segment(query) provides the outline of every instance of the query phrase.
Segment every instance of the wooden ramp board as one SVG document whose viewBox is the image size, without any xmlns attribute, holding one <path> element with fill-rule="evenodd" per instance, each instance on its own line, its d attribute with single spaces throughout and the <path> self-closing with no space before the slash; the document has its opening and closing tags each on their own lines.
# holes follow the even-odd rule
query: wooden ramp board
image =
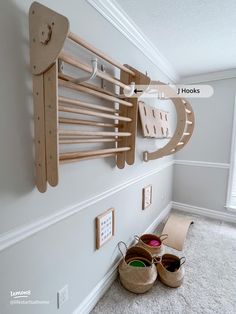
<svg viewBox="0 0 236 314">
<path fill-rule="evenodd" d="M 189 217 L 181 215 L 173 214 L 171 214 L 166 223 L 164 228 L 162 232 L 164 234 L 168 234 L 168 238 L 162 242 L 165 244 L 165 245 L 180 251 L 182 251 L 187 234 L 190 225 L 194 223 L 193 219 Z"/>
</svg>

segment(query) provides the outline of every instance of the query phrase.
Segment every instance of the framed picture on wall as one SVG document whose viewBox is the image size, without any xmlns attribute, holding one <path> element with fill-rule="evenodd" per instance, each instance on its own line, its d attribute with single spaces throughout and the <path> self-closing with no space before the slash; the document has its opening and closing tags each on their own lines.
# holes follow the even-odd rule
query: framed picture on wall
<svg viewBox="0 0 236 314">
<path fill-rule="evenodd" d="M 107 211 L 96 217 L 96 248 L 98 249 L 102 246 L 114 236 L 115 215 L 114 212 L 115 214 L 114 208 L 111 208 L 107 210 Z"/>
</svg>

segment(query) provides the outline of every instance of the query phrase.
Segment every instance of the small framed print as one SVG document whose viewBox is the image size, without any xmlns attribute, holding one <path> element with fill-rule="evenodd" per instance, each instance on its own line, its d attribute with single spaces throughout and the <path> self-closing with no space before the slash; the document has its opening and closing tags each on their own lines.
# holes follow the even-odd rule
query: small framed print
<svg viewBox="0 0 236 314">
<path fill-rule="evenodd" d="M 142 207 L 143 210 L 150 206 L 152 203 L 152 185 L 149 185 L 144 188 L 143 189 Z"/>
<path fill-rule="evenodd" d="M 98 249 L 102 246 L 114 236 L 114 227 L 115 221 L 114 208 L 112 208 L 108 210 L 100 215 L 96 217 L 96 248 Z"/>
</svg>

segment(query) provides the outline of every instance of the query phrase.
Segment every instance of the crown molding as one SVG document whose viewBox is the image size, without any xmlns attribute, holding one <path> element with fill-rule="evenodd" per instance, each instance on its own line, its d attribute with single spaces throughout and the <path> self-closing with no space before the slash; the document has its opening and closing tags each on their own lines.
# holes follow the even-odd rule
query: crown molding
<svg viewBox="0 0 236 314">
<path fill-rule="evenodd" d="M 235 78 L 236 76 L 236 68 L 232 69 L 222 71 L 214 72 L 213 72 L 197 75 L 190 76 L 186 77 L 182 77 L 180 80 L 181 83 L 184 84 L 200 83 L 205 82 L 221 80 Z"/>
<path fill-rule="evenodd" d="M 158 68 L 173 82 L 178 82 L 179 76 L 176 72 L 173 67 L 169 62 L 160 52 L 157 48 L 147 37 L 132 20 L 118 4 L 115 0 L 86 0 L 91 5 L 106 19 L 132 43 Z"/>
</svg>

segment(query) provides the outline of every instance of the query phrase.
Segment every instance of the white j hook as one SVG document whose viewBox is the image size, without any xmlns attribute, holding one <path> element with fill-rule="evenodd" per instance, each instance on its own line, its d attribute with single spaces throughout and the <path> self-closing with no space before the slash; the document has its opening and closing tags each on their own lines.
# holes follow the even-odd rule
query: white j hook
<svg viewBox="0 0 236 314">
<path fill-rule="evenodd" d="M 90 75 L 86 77 L 82 77 L 74 80 L 77 84 L 88 81 L 94 78 L 95 77 L 96 77 L 98 69 L 97 60 L 97 58 L 93 58 L 92 60 L 91 58 L 92 70 L 92 71 Z"/>
<path fill-rule="evenodd" d="M 133 96 L 135 89 L 135 82 L 131 82 L 131 83 L 130 85 L 125 87 L 124 90 L 124 94 L 126 97 L 130 97 Z"/>
</svg>

